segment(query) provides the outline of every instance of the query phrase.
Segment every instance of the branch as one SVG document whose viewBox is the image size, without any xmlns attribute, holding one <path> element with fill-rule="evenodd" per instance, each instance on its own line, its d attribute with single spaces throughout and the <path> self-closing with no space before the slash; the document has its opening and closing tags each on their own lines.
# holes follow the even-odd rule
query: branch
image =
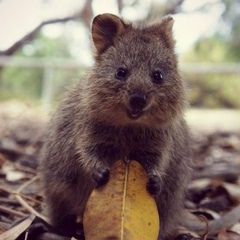
<svg viewBox="0 0 240 240">
<path fill-rule="evenodd" d="M 172 15 L 180 12 L 181 7 L 185 0 L 179 0 L 177 1 L 173 4 L 168 7 L 165 12 L 165 15 L 170 15 L 168 14 Z"/>
<path fill-rule="evenodd" d="M 54 19 L 46 21 L 43 22 L 34 29 L 29 33 L 24 36 L 19 40 L 16 42 L 10 47 L 6 50 L 2 51 L 0 51 L 0 56 L 10 56 L 23 46 L 25 43 L 33 40 L 42 27 L 51 24 L 60 23 L 64 23 L 68 21 L 76 19 L 76 17 L 74 16 L 70 17 L 68 17 L 60 19 Z"/>
<path fill-rule="evenodd" d="M 122 10 L 124 6 L 123 0 L 117 0 L 117 5 L 120 16 L 122 12 Z"/>
<path fill-rule="evenodd" d="M 81 19 L 88 28 L 90 28 L 91 22 L 91 21 L 93 17 L 92 2 L 94 0 L 87 0 L 83 10 L 82 10 L 80 15 L 79 18 L 81 18 Z"/>
<path fill-rule="evenodd" d="M 10 56 L 14 54 L 17 51 L 27 42 L 31 41 L 35 38 L 37 34 L 42 28 L 43 27 L 50 24 L 61 23 L 65 23 L 69 21 L 75 20 L 79 20 L 81 19 L 88 28 L 90 26 L 90 22 L 93 16 L 92 7 L 92 0 L 88 0 L 85 5 L 81 12 L 77 14 L 75 14 L 69 17 L 53 19 L 45 21 L 44 21 L 34 29 L 12 45 L 12 46 L 7 49 L 3 51 L 0 51 L 0 56 Z"/>
</svg>

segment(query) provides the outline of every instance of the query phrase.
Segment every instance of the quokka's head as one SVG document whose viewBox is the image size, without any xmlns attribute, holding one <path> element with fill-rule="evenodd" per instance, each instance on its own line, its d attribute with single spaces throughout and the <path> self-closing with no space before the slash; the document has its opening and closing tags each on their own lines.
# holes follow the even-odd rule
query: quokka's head
<svg viewBox="0 0 240 240">
<path fill-rule="evenodd" d="M 170 123 L 175 120 L 185 107 L 186 105 L 184 85 L 178 73 L 176 56 L 174 50 L 174 41 L 172 35 L 173 20 L 169 15 L 158 22 L 149 26 L 145 26 L 137 27 L 125 22 L 117 16 L 110 14 L 103 14 L 95 17 L 92 26 L 92 37 L 96 52 L 95 57 L 96 63 L 86 86 L 87 98 L 88 104 L 93 118 L 114 125 L 144 125 L 153 126 Z"/>
</svg>

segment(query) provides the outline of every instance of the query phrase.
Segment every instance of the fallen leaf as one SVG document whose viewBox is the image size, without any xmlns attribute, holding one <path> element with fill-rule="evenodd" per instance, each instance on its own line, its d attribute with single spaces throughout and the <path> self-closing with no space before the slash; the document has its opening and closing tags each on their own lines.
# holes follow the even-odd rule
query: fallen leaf
<svg viewBox="0 0 240 240">
<path fill-rule="evenodd" d="M 118 161 L 113 166 L 111 170 L 109 182 L 104 186 L 93 191 L 89 199 L 85 212 L 83 221 L 85 237 L 86 240 L 103 240 L 107 239 L 122 240 L 155 240 L 158 238 L 159 230 L 159 219 L 157 207 L 155 201 L 146 190 L 146 185 L 148 180 L 146 172 L 138 162 L 132 161 L 126 164 L 122 161 Z"/>
<path fill-rule="evenodd" d="M 31 215 L 23 221 L 17 225 L 6 231 L 0 235 L 0 239 L 5 240 L 16 240 L 18 236 L 24 232 L 31 224 L 33 221 L 35 217 L 34 215 Z"/>
<path fill-rule="evenodd" d="M 203 240 L 197 237 L 195 237 L 189 233 L 185 233 L 187 234 L 181 234 L 176 237 L 175 240 Z"/>
<path fill-rule="evenodd" d="M 230 228 L 230 230 L 239 234 L 240 234 L 240 222 L 235 224 Z"/>
<path fill-rule="evenodd" d="M 223 231 L 225 230 L 221 231 L 220 232 L 218 235 L 218 240 L 240 240 L 240 235 L 234 232 L 228 231 Z"/>
<path fill-rule="evenodd" d="M 206 219 L 211 220 L 218 219 L 222 216 L 217 213 L 211 210 L 205 209 L 199 209 L 197 210 L 191 211 L 192 214 L 193 212 L 193 214 L 198 216 L 202 215 L 206 217 Z"/>
</svg>

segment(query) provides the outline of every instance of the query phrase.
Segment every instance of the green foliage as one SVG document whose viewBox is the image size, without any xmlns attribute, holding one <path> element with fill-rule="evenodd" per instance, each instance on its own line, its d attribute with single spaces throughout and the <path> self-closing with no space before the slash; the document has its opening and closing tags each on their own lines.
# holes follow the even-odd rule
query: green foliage
<svg viewBox="0 0 240 240">
<path fill-rule="evenodd" d="M 44 69 L 40 68 L 19 68 L 14 67 L 10 68 L 5 68 L 2 72 L 1 79 L 0 96 L 0 100 L 6 100 L 12 98 L 23 100 L 29 99 L 37 101 L 41 100 L 42 88 L 42 83 L 44 76 Z M 54 87 L 53 100 L 58 99 L 62 94 L 67 86 L 72 84 L 82 78 L 85 74 L 85 69 L 78 69 L 72 70 L 58 69 L 53 70 L 53 81 Z"/>
<path fill-rule="evenodd" d="M 207 64 L 223 63 L 230 64 L 234 62 L 240 62 L 240 24 L 239 17 L 240 1 L 222 0 L 225 8 L 222 15 L 222 20 L 220 22 L 219 26 L 212 37 L 202 38 L 198 40 L 191 51 L 187 53 L 184 60 L 187 62 L 196 63 L 209 63 Z M 209 75 L 202 75 L 198 76 L 194 75 L 190 75 L 186 76 L 190 86 L 189 98 L 193 106 L 200 107 L 207 107 L 214 108 L 219 107 L 236 108 L 240 108 L 240 102 L 239 98 L 240 86 L 239 75 L 230 74 L 227 75 L 211 74 Z"/>
<path fill-rule="evenodd" d="M 228 54 L 229 53 L 227 43 L 219 36 L 214 36 L 214 37 L 202 39 L 198 40 L 195 44 L 193 50 L 186 54 L 186 55 L 184 59 L 185 61 L 190 62 L 202 62 L 215 63 L 226 62 L 230 62 L 232 61 Z"/>
<path fill-rule="evenodd" d="M 66 40 L 61 36 L 57 38 L 48 38 L 42 34 L 41 35 L 41 31 L 38 35 L 32 42 L 25 45 L 23 47 L 17 54 L 14 54 L 17 56 L 36 57 L 63 58 L 69 58 L 70 56 Z"/>
<path fill-rule="evenodd" d="M 229 29 L 229 33 L 225 34 L 226 40 L 228 43 L 229 52 L 231 53 L 231 56 L 234 61 L 240 61 L 240 24 L 239 17 L 240 1 L 238 0 L 232 1 L 234 0 L 222 0 L 225 6 L 225 10 L 222 15 L 223 21 L 225 22 Z M 224 33 L 221 34 L 224 35 Z"/>
<path fill-rule="evenodd" d="M 240 0 L 219 0 L 224 4 L 225 8 L 222 15 L 222 20 L 214 35 L 211 37 L 199 39 L 192 50 L 185 56 L 184 61 L 194 63 L 210 63 L 208 64 L 240 62 L 240 23 L 239 18 Z M 186 76 L 189 82 L 191 90 L 189 96 L 193 106 L 208 107 L 223 107 L 240 108 L 240 103 L 239 99 L 240 85 L 239 76 L 229 75 L 220 76 L 216 75 L 201 76 L 191 75 Z M 2 70 L 0 77 L 0 100 L 10 98 L 39 100 L 41 97 L 42 85 L 42 81 L 44 77 L 44 69 L 38 68 L 22 68 L 10 67 Z M 28 43 L 19 51 L 14 55 L 23 57 L 64 58 L 71 58 L 71 54 L 69 53 L 68 42 L 63 35 L 56 38 L 48 38 L 40 32 L 34 40 Z M 82 78 L 85 73 L 85 69 L 72 70 L 58 69 L 54 71 L 54 99 L 59 98 L 65 90 L 65 88 L 73 82 Z M 137 5 L 139 1 L 132 1 L 131 5 Z M 157 5 L 153 5 L 153 9 L 157 11 Z M 174 1 L 169 1 L 170 5 Z"/>
<path fill-rule="evenodd" d="M 6 67 L 2 69 L 0 77 L 0 100 L 4 100 L 8 99 L 13 98 L 19 99 L 24 101 L 29 99 L 38 101 L 41 97 L 42 91 L 42 83 L 45 73 L 43 68 L 34 68 L 10 67 Z M 70 56 L 68 48 L 64 38 L 50 39 L 46 37 L 40 33 L 37 38 L 30 43 L 25 45 L 22 49 L 15 54 L 15 56 L 22 57 L 32 57 L 36 58 L 40 57 L 45 58 L 69 58 Z M 70 84 L 76 80 L 81 78 L 85 71 L 85 70 L 80 68 L 75 70 L 55 69 L 53 73 L 54 85 L 55 92 L 53 98 L 57 97 L 63 91 L 65 86 Z"/>
<path fill-rule="evenodd" d="M 27 68 L 29 69 L 18 68 L 14 67 L 16 68 L 6 68 L 2 71 L 1 80 L 0 96 L 1 100 L 3 100 L 11 98 L 16 98 L 24 100 L 25 98 L 38 99 L 40 95 L 41 91 L 41 87 L 42 75 L 43 73 L 41 69 L 33 69 Z"/>
<path fill-rule="evenodd" d="M 222 18 L 219 22 L 219 25 L 212 37 L 210 37 L 199 39 L 195 45 L 193 50 L 187 55 L 186 59 L 187 61 L 206 62 L 240 62 L 240 24 L 239 17 L 240 1 L 225 0 L 221 0 L 224 7 L 224 10 L 222 14 Z"/>
<path fill-rule="evenodd" d="M 189 93 L 189 98 L 192 106 L 197 107 L 201 107 L 216 108 L 220 107 L 229 108 L 240 108 L 240 102 L 239 98 L 240 86 L 239 80 L 236 76 L 232 75 L 221 75 L 214 74 L 210 75 L 194 76 L 189 75 L 184 77 L 187 79 L 190 90 Z"/>
</svg>

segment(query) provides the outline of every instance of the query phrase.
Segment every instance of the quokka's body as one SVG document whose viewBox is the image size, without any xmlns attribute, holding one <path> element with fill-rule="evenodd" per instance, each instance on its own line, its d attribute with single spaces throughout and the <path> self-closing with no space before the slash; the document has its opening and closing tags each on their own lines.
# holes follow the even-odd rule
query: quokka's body
<svg viewBox="0 0 240 240">
<path fill-rule="evenodd" d="M 161 229 L 159 239 L 171 239 L 172 234 L 181 215 L 182 202 L 190 171 L 189 164 L 189 148 L 188 131 L 183 117 L 183 113 L 187 104 L 184 84 L 179 74 L 172 35 L 172 29 L 173 21 L 171 17 L 165 17 L 159 22 L 149 26 L 141 27 L 136 27 L 111 14 L 98 15 L 93 21 L 92 30 L 92 36 L 96 51 L 95 59 L 96 63 L 87 77 L 72 88 L 66 95 L 51 120 L 46 133 L 46 141 L 42 153 L 41 170 L 48 212 L 53 224 L 68 231 L 71 225 L 68 220 L 77 215 L 82 216 L 89 196 L 94 187 L 107 182 L 111 165 L 119 159 L 139 160 L 150 178 L 146 189 L 155 197 L 161 218 Z"/>
</svg>

